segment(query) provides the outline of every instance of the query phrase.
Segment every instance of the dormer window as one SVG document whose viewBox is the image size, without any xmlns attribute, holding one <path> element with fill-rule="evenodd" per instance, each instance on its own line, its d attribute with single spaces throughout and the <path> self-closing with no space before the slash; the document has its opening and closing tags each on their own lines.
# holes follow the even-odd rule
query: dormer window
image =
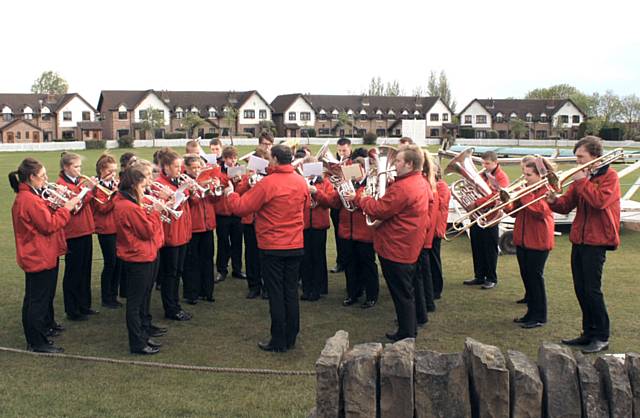
<svg viewBox="0 0 640 418">
<path fill-rule="evenodd" d="M 208 111 L 209 118 L 216 118 L 216 112 L 215 108 L 211 107 Z"/>
<path fill-rule="evenodd" d="M 41 109 L 41 114 L 42 120 L 46 120 L 45 121 L 50 119 L 50 109 L 46 106 Z"/>
<path fill-rule="evenodd" d="M 395 119 L 395 112 L 391 109 L 390 109 L 387 114 L 387 118 L 390 119 Z"/>
<path fill-rule="evenodd" d="M 510 115 L 510 119 L 517 119 L 518 117 L 517 113 L 513 112 Z"/>
<path fill-rule="evenodd" d="M 33 111 L 31 107 L 27 106 L 23 109 L 23 111 L 24 119 L 29 120 L 33 119 Z"/>
<path fill-rule="evenodd" d="M 504 121 L 503 114 L 499 112 L 499 113 L 496 114 L 496 123 L 502 123 Z"/>
<path fill-rule="evenodd" d="M 404 119 L 408 118 L 409 112 L 407 110 L 403 110 L 402 114 L 402 118 L 406 118 Z"/>
<path fill-rule="evenodd" d="M 526 122 L 532 122 L 532 115 L 531 113 L 527 113 L 525 117 Z"/>
<path fill-rule="evenodd" d="M 128 117 L 127 113 L 127 108 L 124 106 L 120 106 L 118 109 L 118 119 L 121 120 L 126 120 Z"/>
<path fill-rule="evenodd" d="M 546 114 L 547 113 L 543 113 L 541 114 L 540 115 L 540 121 L 541 123 L 545 123 L 548 122 L 548 118 Z"/>
<path fill-rule="evenodd" d="M 178 119 L 182 119 L 184 117 L 184 113 L 182 108 L 181 107 L 177 107 L 175 111 L 175 118 Z"/>
<path fill-rule="evenodd" d="M 354 113 L 353 110 L 349 109 L 348 108 L 347 114 L 350 119 L 352 119 L 354 117 Z"/>
<path fill-rule="evenodd" d="M 334 120 L 337 120 L 339 115 L 339 113 L 335 108 L 332 112 L 332 116 L 330 117 Z"/>
<path fill-rule="evenodd" d="M 2 109 L 3 119 L 6 121 L 11 121 L 13 117 L 12 110 L 12 109 L 7 106 L 6 106 Z"/>
<path fill-rule="evenodd" d="M 196 114 L 196 116 L 199 112 L 198 108 L 194 106 L 194 107 L 191 108 L 191 112 L 192 114 Z"/>
<path fill-rule="evenodd" d="M 360 113 L 360 119 L 363 120 L 367 120 L 367 114 L 365 110 L 361 110 Z"/>
<path fill-rule="evenodd" d="M 420 112 L 417 110 L 415 110 L 413 114 L 416 119 L 420 117 Z"/>
</svg>

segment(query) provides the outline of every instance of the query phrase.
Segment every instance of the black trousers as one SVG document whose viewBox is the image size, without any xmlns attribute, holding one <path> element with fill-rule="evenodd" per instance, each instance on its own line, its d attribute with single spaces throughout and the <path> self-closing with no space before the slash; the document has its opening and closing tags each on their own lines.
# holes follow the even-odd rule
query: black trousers
<svg viewBox="0 0 640 418">
<path fill-rule="evenodd" d="M 474 274 L 476 279 L 497 283 L 497 265 L 498 255 L 499 229 L 498 225 L 493 227 L 484 229 L 474 224 L 470 229 L 470 233 L 472 253 L 474 268 Z"/>
<path fill-rule="evenodd" d="M 120 282 L 121 263 L 116 256 L 116 234 L 98 234 L 98 240 L 103 256 L 103 269 L 101 275 L 101 298 L 103 303 L 113 302 L 117 301 L 118 290 Z"/>
<path fill-rule="evenodd" d="M 182 310 L 179 300 L 179 282 L 182 275 L 187 249 L 187 244 L 175 247 L 164 247 L 160 249 L 160 259 L 159 282 L 161 286 L 161 295 L 163 307 L 165 312 L 165 316 L 170 317 L 175 315 Z M 134 280 L 127 275 L 127 282 Z"/>
<path fill-rule="evenodd" d="M 298 280 L 302 256 L 287 256 L 269 255 L 261 251 L 261 265 L 264 284 L 269 296 L 269 303 L 271 322 L 271 345 L 278 348 L 290 347 L 294 345 L 299 331 L 299 321 Z"/>
<path fill-rule="evenodd" d="M 606 247 L 573 244 L 571 255 L 571 263 L 574 288 L 582 313 L 583 335 L 603 341 L 608 341 L 610 334 L 610 323 L 601 287 L 603 269 L 606 258 Z"/>
<path fill-rule="evenodd" d="M 326 294 L 328 289 L 328 275 L 326 257 L 326 251 L 327 229 L 318 229 L 310 228 L 304 230 L 304 254 L 301 265 L 302 286 L 303 294 L 312 299 L 317 299 L 322 294 Z"/>
<path fill-rule="evenodd" d="M 243 224 L 243 233 L 245 249 L 245 267 L 247 279 L 247 283 L 249 290 L 254 290 L 260 292 L 263 286 L 260 259 L 260 251 L 258 248 L 254 224 Z"/>
<path fill-rule="evenodd" d="M 344 240 L 343 254 L 346 262 L 345 269 L 345 273 L 347 285 L 347 293 L 348 297 L 356 299 L 362 294 L 363 290 L 366 291 L 366 300 L 371 301 L 377 301 L 379 293 L 379 282 L 377 266 L 375 263 L 375 252 L 372 243 L 350 240 Z"/>
<path fill-rule="evenodd" d="M 55 294 L 58 270 L 58 265 L 55 268 L 34 273 L 25 273 L 25 294 L 22 309 L 22 322 L 27 344 L 33 347 L 39 347 L 47 344 L 47 340 L 46 333 L 51 326 L 50 311 Z"/>
<path fill-rule="evenodd" d="M 414 283 L 415 290 L 416 316 L 418 323 L 426 323 L 428 320 L 428 316 L 427 311 L 435 309 L 433 285 L 431 274 L 430 261 L 430 257 L 429 256 L 430 250 L 426 249 L 422 249 L 418 259 Z"/>
<path fill-rule="evenodd" d="M 193 232 L 191 240 L 187 246 L 183 275 L 183 295 L 185 299 L 197 300 L 200 297 L 209 298 L 213 298 L 214 286 L 214 267 L 213 262 L 214 248 L 213 231 L 206 231 L 202 232 Z"/>
<path fill-rule="evenodd" d="M 156 261 L 151 262 L 123 262 L 123 267 L 126 272 L 128 278 L 127 285 L 126 322 L 128 333 L 130 351 L 140 350 L 147 346 L 147 342 L 149 338 L 149 330 L 151 323 L 151 316 L 149 310 L 150 304 L 151 292 L 153 285 L 153 274 L 157 267 Z"/>
<path fill-rule="evenodd" d="M 117 261 L 120 265 L 121 266 L 120 270 L 119 285 L 119 296 L 122 298 L 126 298 L 126 293 L 127 285 L 126 274 L 124 269 L 122 266 L 124 262 L 120 259 L 118 257 Z M 155 277 L 154 280 L 155 282 Z"/>
<path fill-rule="evenodd" d="M 217 271 L 224 275 L 228 274 L 228 262 L 231 257 L 232 271 L 236 273 L 242 272 L 242 229 L 241 218 L 234 216 L 230 216 L 216 215 L 216 219 L 217 225 L 216 229 L 218 249 L 216 260 Z"/>
<path fill-rule="evenodd" d="M 528 249 L 519 246 L 515 248 L 520 271 L 520 274 L 524 284 L 527 297 L 527 304 L 528 310 L 524 317 L 530 320 L 545 323 L 547 320 L 547 304 L 545 286 L 543 277 L 545 264 L 549 254 L 548 250 L 543 251 Z"/>
<path fill-rule="evenodd" d="M 442 270 L 442 265 L 440 252 L 441 250 L 441 238 L 434 236 L 432 247 L 429 251 L 429 263 L 431 271 L 431 275 L 433 283 L 433 289 L 434 299 L 439 299 L 442 293 L 444 284 Z"/>
<path fill-rule="evenodd" d="M 402 338 L 415 338 L 417 333 L 416 322 L 416 314 L 414 288 L 413 284 L 415 275 L 416 264 L 410 264 L 398 263 L 379 256 L 382 271 L 393 301 L 398 321 L 398 335 Z"/>
<path fill-rule="evenodd" d="M 63 280 L 63 289 L 65 312 L 71 316 L 76 316 L 87 313 L 91 306 L 91 281 L 92 259 L 92 234 L 67 240 L 67 252 L 65 258 L 65 266 Z"/>
<path fill-rule="evenodd" d="M 344 240 L 338 236 L 339 224 L 340 224 L 339 217 L 340 209 L 330 208 L 330 218 L 331 218 L 334 230 L 334 235 L 336 246 L 336 265 L 346 266 L 347 261 L 344 257 Z"/>
</svg>

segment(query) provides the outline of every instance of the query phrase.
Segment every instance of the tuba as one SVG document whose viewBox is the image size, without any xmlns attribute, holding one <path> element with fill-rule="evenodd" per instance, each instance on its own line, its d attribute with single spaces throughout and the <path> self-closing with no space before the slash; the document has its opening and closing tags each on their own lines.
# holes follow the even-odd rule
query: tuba
<svg viewBox="0 0 640 418">
<path fill-rule="evenodd" d="M 371 162 L 365 190 L 367 194 L 371 195 L 374 199 L 378 200 L 385 195 L 389 179 L 394 176 L 395 168 L 394 163 L 398 149 L 391 146 L 381 145 L 380 146 L 369 150 L 369 158 Z M 382 221 L 373 219 L 368 215 L 366 215 L 366 222 L 368 226 L 375 227 L 379 226 Z"/>
</svg>

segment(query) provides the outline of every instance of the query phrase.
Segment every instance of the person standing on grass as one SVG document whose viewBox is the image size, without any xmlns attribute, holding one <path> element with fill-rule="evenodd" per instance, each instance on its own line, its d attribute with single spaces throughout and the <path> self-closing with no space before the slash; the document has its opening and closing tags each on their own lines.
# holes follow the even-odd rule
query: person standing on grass
<svg viewBox="0 0 640 418">
<path fill-rule="evenodd" d="M 431 270 L 433 284 L 434 300 L 440 299 L 442 294 L 444 285 L 442 264 L 441 257 L 441 242 L 446 233 L 451 193 L 447 184 L 442 178 L 441 169 L 439 165 L 434 162 L 435 170 L 435 177 L 436 183 L 434 204 L 437 204 L 436 219 L 432 221 L 435 225 L 434 235 L 431 249 L 429 252 L 429 263 Z"/>
<path fill-rule="evenodd" d="M 610 322 L 602 290 L 602 276 L 607 250 L 615 250 L 620 244 L 619 230 L 620 226 L 620 183 L 618 175 L 608 164 L 597 169 L 592 167 L 579 171 L 573 176 L 574 181 L 565 194 L 559 197 L 550 192 L 546 198 L 553 212 L 565 214 L 576 208 L 576 212 L 569 238 L 572 243 L 571 264 L 574 288 L 582 313 L 582 334 L 576 338 L 562 340 L 563 343 L 572 346 L 581 346 L 584 353 L 594 353 L 607 349 L 610 335 Z M 576 143 L 573 150 L 578 165 L 586 164 L 603 155 L 603 146 L 600 137 L 586 136 Z"/>
<path fill-rule="evenodd" d="M 64 235 L 64 229 L 71 217 L 71 211 L 79 201 L 77 197 L 70 199 L 56 210 L 41 196 L 48 179 L 44 166 L 38 161 L 32 158 L 26 158 L 21 163 L 17 170 L 9 173 L 9 182 L 16 195 L 12 210 L 12 218 L 15 237 L 17 263 L 25 273 L 25 293 L 22 310 L 22 321 L 28 350 L 37 352 L 58 353 L 65 351 L 60 347 L 54 346 L 50 338 L 65 328 L 54 322 L 53 301 L 55 295 L 60 255 L 66 254 L 67 246 Z"/>
</svg>

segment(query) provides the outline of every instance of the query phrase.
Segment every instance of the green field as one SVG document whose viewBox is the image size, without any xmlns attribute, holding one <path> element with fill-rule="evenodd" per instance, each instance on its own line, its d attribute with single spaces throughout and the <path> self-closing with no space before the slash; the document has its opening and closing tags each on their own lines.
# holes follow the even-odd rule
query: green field
<svg viewBox="0 0 640 418">
<path fill-rule="evenodd" d="M 35 357 L 31 355 L 0 352 L 0 417 L 201 417 L 304 417 L 315 403 L 315 382 L 312 376 L 266 376 L 208 373 Z M 94 239 L 93 302 L 100 313 L 87 322 L 73 323 L 65 321 L 62 303 L 61 273 L 56 302 L 57 319 L 68 328 L 56 341 L 70 354 L 194 365 L 293 370 L 312 370 L 326 339 L 339 329 L 349 331 L 351 344 L 376 341 L 385 342 L 384 333 L 394 329 L 394 313 L 391 300 L 382 279 L 379 304 L 374 309 L 362 310 L 358 307 L 342 308 L 344 278 L 342 274 L 330 275 L 329 296 L 316 303 L 301 302 L 301 330 L 296 349 L 285 354 L 264 353 L 256 348 L 256 342 L 269 336 L 268 304 L 264 300 L 245 300 L 246 282 L 230 278 L 215 288 L 216 303 L 184 307 L 195 315 L 192 321 L 180 323 L 163 321 L 159 294 L 154 291 L 151 311 L 159 323 L 170 327 L 160 354 L 149 358 L 129 356 L 124 310 L 108 310 L 100 308 L 99 277 L 102 262 L 98 243 Z M 542 341 L 558 342 L 562 337 L 577 336 L 580 328 L 580 309 L 573 293 L 570 269 L 568 234 L 562 234 L 549 258 L 546 269 L 549 321 L 545 327 L 529 330 L 520 329 L 511 319 L 524 313 L 524 307 L 513 302 L 524 294 L 515 256 L 501 256 L 498 263 L 499 287 L 491 292 L 463 286 L 462 281 L 473 276 L 469 242 L 464 236 L 442 246 L 445 276 L 445 291 L 428 325 L 418 333 L 418 348 L 450 352 L 462 350 L 464 338 L 468 336 L 503 349 L 516 349 L 534 357 Z M 640 268 L 640 233 L 623 230 L 621 248 L 608 254 L 605 270 L 604 290 L 612 326 L 610 352 L 639 351 L 637 276 Z M 0 346 L 24 349 L 25 345 L 20 313 L 24 288 L 24 274 L 16 265 L 10 211 L 14 196 L 6 179 L 0 182 L 1 237 L 0 256 L 3 271 L 0 289 Z M 7 173 L 15 168 L 26 153 L 0 153 L 0 173 Z M 51 181 L 57 176 L 59 152 L 47 152 L 34 155 L 46 164 Z M 99 151 L 85 151 L 84 174 L 92 174 Z M 329 239 L 329 265 L 333 265 L 334 255 L 333 239 Z M 135 150 L 143 157 L 150 157 L 152 149 Z M 512 179 L 516 177 L 517 167 L 507 167 Z M 242 147 L 241 155 L 249 150 Z"/>
</svg>

